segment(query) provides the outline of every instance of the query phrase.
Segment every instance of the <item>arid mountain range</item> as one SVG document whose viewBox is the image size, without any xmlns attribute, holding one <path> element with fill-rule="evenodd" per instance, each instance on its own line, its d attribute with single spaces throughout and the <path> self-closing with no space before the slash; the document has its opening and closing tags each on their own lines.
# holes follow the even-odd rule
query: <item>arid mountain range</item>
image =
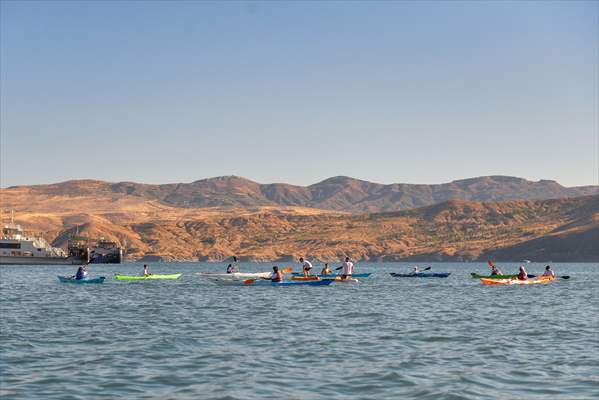
<svg viewBox="0 0 599 400">
<path fill-rule="evenodd" d="M 491 257 L 496 260 L 583 261 L 599 261 L 599 191 L 597 186 L 566 188 L 553 181 L 534 182 L 512 177 L 494 176 L 462 180 L 440 185 L 378 184 L 338 176 L 307 187 L 278 184 L 263 185 L 237 177 L 221 177 L 184 184 L 151 185 L 125 182 L 115 183 L 86 180 L 47 185 L 23 186 L 0 189 L 0 203 L 4 223 L 9 218 L 8 211 L 15 210 L 16 221 L 28 230 L 42 233 L 56 245 L 64 246 L 69 235 L 76 232 L 95 238 L 102 236 L 117 241 L 124 246 L 130 259 L 202 260 L 219 261 L 235 255 L 244 260 L 289 260 L 300 255 L 321 260 L 338 260 L 346 254 L 361 260 L 473 260 Z"/>
</svg>

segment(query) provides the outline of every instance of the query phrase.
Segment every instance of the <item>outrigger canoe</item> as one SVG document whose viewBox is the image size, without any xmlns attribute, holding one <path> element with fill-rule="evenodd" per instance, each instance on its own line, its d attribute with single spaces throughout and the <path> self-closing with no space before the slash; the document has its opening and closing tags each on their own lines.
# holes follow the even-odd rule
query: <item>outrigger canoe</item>
<svg viewBox="0 0 599 400">
<path fill-rule="evenodd" d="M 115 275 L 115 280 L 172 280 L 180 278 L 181 272 L 176 274 L 153 274 L 146 276 Z"/>
<path fill-rule="evenodd" d="M 100 284 L 104 282 L 105 278 L 106 277 L 90 278 L 82 279 L 78 280 L 74 278 L 70 277 L 68 277 L 58 276 L 59 281 L 65 283 L 87 284 Z"/>
<path fill-rule="evenodd" d="M 446 278 L 452 273 L 432 273 L 420 272 L 418 273 L 411 273 L 407 274 L 397 273 L 391 273 L 389 274 L 393 277 L 400 277 L 421 278 Z"/>
</svg>

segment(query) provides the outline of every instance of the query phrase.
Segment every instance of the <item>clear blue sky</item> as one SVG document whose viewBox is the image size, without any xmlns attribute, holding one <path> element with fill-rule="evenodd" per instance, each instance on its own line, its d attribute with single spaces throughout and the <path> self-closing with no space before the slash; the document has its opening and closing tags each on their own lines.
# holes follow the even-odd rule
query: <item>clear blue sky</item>
<svg viewBox="0 0 599 400">
<path fill-rule="evenodd" d="M 78 178 L 155 183 L 186 182 L 208 177 L 235 174 L 262 182 L 314 183 L 329 176 L 344 175 L 379 182 L 437 183 L 481 175 L 513 175 L 533 179 L 555 179 L 568 186 L 598 183 L 599 156 L 598 1 L 416 2 L 223 2 L 161 1 L 116 2 L 2 1 L 0 27 L 1 186 L 46 183 Z"/>
</svg>

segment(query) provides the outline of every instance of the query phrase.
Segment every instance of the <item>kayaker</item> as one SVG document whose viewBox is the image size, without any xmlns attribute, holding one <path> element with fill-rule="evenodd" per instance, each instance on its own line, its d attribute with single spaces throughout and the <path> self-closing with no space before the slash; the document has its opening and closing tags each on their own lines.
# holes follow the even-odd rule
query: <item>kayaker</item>
<svg viewBox="0 0 599 400">
<path fill-rule="evenodd" d="M 229 264 L 226 271 L 227 274 L 236 273 L 240 272 L 239 271 L 239 268 L 235 265 Z"/>
<path fill-rule="evenodd" d="M 302 268 L 304 275 L 304 277 L 306 277 L 310 276 L 310 271 L 312 268 L 312 264 L 308 261 L 303 259 L 305 258 L 301 257 L 300 256 L 299 261 L 302 266 Z"/>
<path fill-rule="evenodd" d="M 555 272 L 552 270 L 550 265 L 547 265 L 545 268 L 545 270 L 542 276 L 549 277 L 555 277 Z"/>
<path fill-rule="evenodd" d="M 80 266 L 77 271 L 75 277 L 76 280 L 82 280 L 87 278 L 87 271 L 86 271 L 84 266 Z"/>
<path fill-rule="evenodd" d="M 517 278 L 519 280 L 527 280 L 528 278 L 528 276 L 526 271 L 524 267 L 525 266 L 520 266 L 519 271 Z"/>
<path fill-rule="evenodd" d="M 500 271 L 494 264 L 490 266 L 491 270 L 490 276 L 498 275 L 502 275 L 501 271 Z"/>
<path fill-rule="evenodd" d="M 328 264 L 329 263 L 325 263 L 325 265 L 323 269 L 321 271 L 321 275 L 326 275 L 331 274 L 334 272 L 330 268 Z"/>
<path fill-rule="evenodd" d="M 144 263 L 143 276 L 148 276 L 152 274 L 150 273 L 147 265 L 145 264 Z"/>
<path fill-rule="evenodd" d="M 341 277 L 343 279 L 351 278 L 353 274 L 354 268 L 354 264 L 351 262 L 349 257 L 346 257 L 344 262 L 343 265 Z"/>
<path fill-rule="evenodd" d="M 420 272 L 420 268 L 417 266 L 416 265 L 413 269 L 413 272 L 411 273 L 416 274 Z"/>
<path fill-rule="evenodd" d="M 273 266 L 273 271 L 271 281 L 274 282 L 282 282 L 283 280 L 283 275 L 278 266 Z"/>
</svg>

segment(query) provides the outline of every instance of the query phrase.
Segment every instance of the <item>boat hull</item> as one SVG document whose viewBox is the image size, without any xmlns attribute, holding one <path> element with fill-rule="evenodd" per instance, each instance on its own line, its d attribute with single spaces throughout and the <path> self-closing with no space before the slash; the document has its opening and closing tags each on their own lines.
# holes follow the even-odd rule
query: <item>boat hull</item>
<svg viewBox="0 0 599 400">
<path fill-rule="evenodd" d="M 181 272 L 176 274 L 154 274 L 146 276 L 139 276 L 119 275 L 115 275 L 115 280 L 128 281 L 151 280 L 174 280 L 180 278 Z"/>
<path fill-rule="evenodd" d="M 452 273 L 423 273 L 407 274 L 395 273 L 391 273 L 389 274 L 393 277 L 412 278 L 446 278 Z"/>
<path fill-rule="evenodd" d="M 100 284 L 104 282 L 105 278 L 105 277 L 92 278 L 77 280 L 73 278 L 58 276 L 58 280 L 63 283 L 84 284 Z"/>
</svg>

